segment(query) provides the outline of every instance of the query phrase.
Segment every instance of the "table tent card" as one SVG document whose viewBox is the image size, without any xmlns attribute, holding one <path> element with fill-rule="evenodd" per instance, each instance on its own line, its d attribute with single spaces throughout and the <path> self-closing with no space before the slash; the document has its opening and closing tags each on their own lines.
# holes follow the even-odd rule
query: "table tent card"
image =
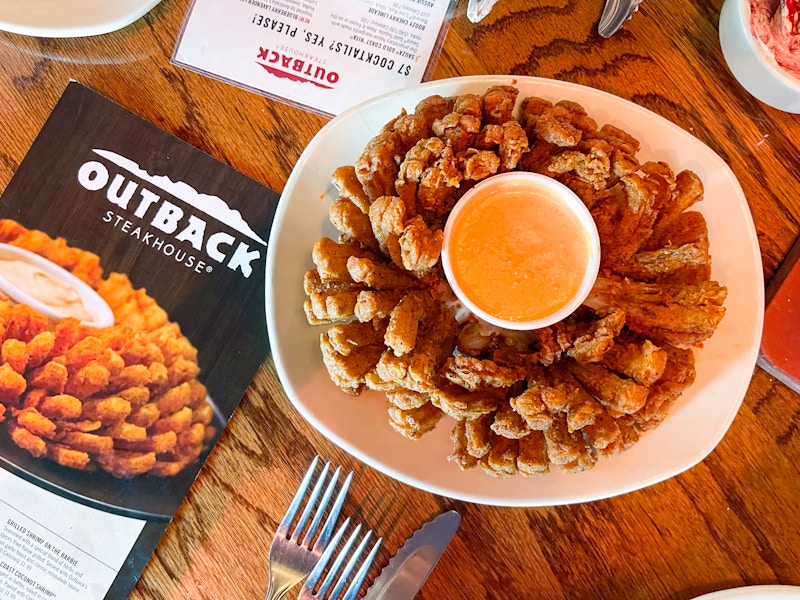
<svg viewBox="0 0 800 600">
<path fill-rule="evenodd" d="M 0 589 L 7 598 L 74 600 L 126 597 L 268 352 L 264 304 L 266 246 L 278 194 L 78 83 L 71 81 L 0 198 L 0 550 Z"/>
<path fill-rule="evenodd" d="M 251 0 L 193 0 L 187 12 L 172 58 L 173 63 L 229 83 L 323 115 L 334 116 L 357 104 L 379 95 L 415 85 L 429 78 L 443 43 L 455 5 L 455 0 L 395 0 L 388 2 L 373 0 L 347 0 L 336 2 L 318 2 L 314 0 L 282 0 L 274 3 Z"/>
</svg>

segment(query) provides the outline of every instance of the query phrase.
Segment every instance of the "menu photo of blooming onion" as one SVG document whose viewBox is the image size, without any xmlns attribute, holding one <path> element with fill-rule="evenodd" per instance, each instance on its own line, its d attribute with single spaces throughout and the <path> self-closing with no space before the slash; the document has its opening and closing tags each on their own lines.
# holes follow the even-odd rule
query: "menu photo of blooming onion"
<svg viewBox="0 0 800 600">
<path fill-rule="evenodd" d="M 169 521 L 268 352 L 264 302 L 264 274 L 268 236 L 279 194 L 142 119 L 78 83 L 71 81 L 0 199 L 0 466 L 47 490 L 92 507 L 127 516 Z"/>
</svg>

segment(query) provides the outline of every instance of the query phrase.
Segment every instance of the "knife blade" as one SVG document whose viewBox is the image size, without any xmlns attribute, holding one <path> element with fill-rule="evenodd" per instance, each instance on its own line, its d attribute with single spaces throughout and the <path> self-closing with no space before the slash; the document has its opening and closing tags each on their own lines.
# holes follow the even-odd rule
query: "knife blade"
<svg viewBox="0 0 800 600">
<path fill-rule="evenodd" d="M 608 38 L 618 31 L 623 25 L 637 10 L 642 0 L 607 0 L 598 25 L 598 33 L 603 37 Z"/>
<path fill-rule="evenodd" d="M 383 569 L 362 600 L 412 600 L 421 588 L 456 532 L 461 522 L 461 516 L 457 511 L 453 510 L 441 514 L 432 520 L 427 522 L 410 537 L 406 541 Z"/>
</svg>

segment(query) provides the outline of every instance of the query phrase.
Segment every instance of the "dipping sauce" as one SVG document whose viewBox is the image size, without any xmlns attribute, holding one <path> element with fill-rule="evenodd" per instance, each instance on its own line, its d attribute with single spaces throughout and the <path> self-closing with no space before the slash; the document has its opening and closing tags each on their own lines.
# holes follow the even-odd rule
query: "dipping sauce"
<svg viewBox="0 0 800 600">
<path fill-rule="evenodd" d="M 454 292 L 477 315 L 494 324 L 515 329 L 532 329 L 561 320 L 576 309 L 588 293 L 596 277 L 599 264 L 599 242 L 593 220 L 585 206 L 573 192 L 552 178 L 532 173 L 514 172 L 489 177 L 463 196 L 450 215 L 445 230 L 443 265 Z"/>
<path fill-rule="evenodd" d="M 93 316 L 85 307 L 78 292 L 67 284 L 34 265 L 21 260 L 0 258 L 0 275 L 16 287 L 45 305 L 64 315 L 73 317 L 83 321 L 93 321 Z"/>
<path fill-rule="evenodd" d="M 766 289 L 766 305 L 758 363 L 762 368 L 800 394 L 800 354 L 797 350 L 797 341 L 800 337 L 800 240 L 791 249 Z"/>
<path fill-rule="evenodd" d="M 800 3 L 796 0 L 749 0 L 751 19 L 751 25 L 754 36 L 759 40 L 763 47 L 774 59 L 776 64 L 793 77 L 800 78 L 800 24 L 798 20 L 800 13 Z"/>
</svg>

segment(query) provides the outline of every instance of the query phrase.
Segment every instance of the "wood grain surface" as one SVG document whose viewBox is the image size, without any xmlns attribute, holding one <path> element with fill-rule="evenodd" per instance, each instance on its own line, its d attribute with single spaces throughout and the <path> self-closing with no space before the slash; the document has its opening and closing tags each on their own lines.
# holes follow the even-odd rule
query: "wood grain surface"
<svg viewBox="0 0 800 600">
<path fill-rule="evenodd" d="M 356 472 L 345 512 L 365 520 L 385 537 L 377 562 L 380 567 L 422 521 L 451 506 L 463 513 L 462 527 L 420 594 L 418 599 L 687 599 L 725 588 L 763 584 L 800 585 L 800 396 L 757 368 L 732 428 L 706 459 L 684 473 L 640 491 L 586 504 L 546 508 L 499 508 L 453 501 L 403 485 L 364 465 L 322 437 L 293 408 L 282 389 L 271 359 L 267 359 L 137 583 L 132 599 L 262 599 L 267 589 L 267 555 L 272 535 L 308 463 L 316 453 Z M 466 0 L 459 0 L 433 79 L 476 74 L 537 75 L 591 86 L 635 102 L 676 123 L 713 149 L 729 164 L 742 186 L 754 218 L 767 282 L 797 237 L 800 212 L 800 117 L 770 108 L 751 97 L 730 74 L 721 53 L 717 29 L 722 0 L 647 0 L 619 33 L 605 40 L 595 32 L 603 0 L 500 0 L 487 19 L 476 25 L 466 19 Z M 87 38 L 44 40 L 0 32 L 0 187 L 4 188 L 69 80 L 75 78 L 251 177 L 281 192 L 300 153 L 327 119 L 169 64 L 188 0 L 165 0 L 146 16 L 118 32 Z"/>
</svg>

